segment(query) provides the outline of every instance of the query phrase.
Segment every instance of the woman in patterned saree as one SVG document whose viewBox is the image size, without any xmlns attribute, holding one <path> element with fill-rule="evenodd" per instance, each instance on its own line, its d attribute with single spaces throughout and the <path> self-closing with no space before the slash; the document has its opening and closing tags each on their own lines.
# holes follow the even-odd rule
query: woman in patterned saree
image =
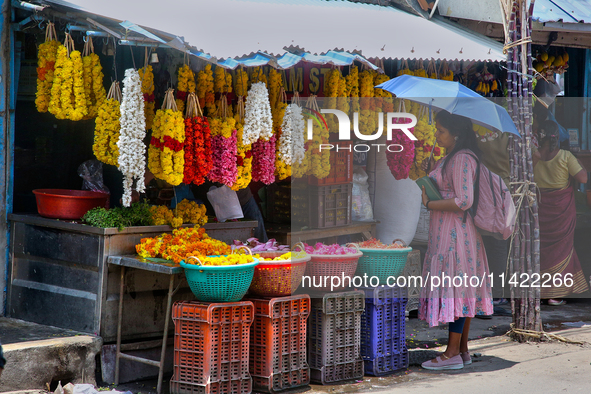
<svg viewBox="0 0 591 394">
<path fill-rule="evenodd" d="M 576 224 L 576 210 L 572 178 L 579 183 L 587 183 L 587 172 L 576 158 L 568 151 L 559 149 L 559 131 L 555 123 L 551 121 L 544 121 L 541 125 L 539 136 L 540 148 L 533 156 L 534 168 L 534 179 L 540 191 L 539 204 L 540 248 L 540 267 L 543 283 L 550 274 L 550 287 L 541 287 L 541 299 L 548 299 L 548 305 L 562 305 L 566 303 L 562 298 L 587 291 L 588 286 L 576 252 L 574 248 L 574 235 Z M 554 280 L 557 276 L 561 278 L 562 286 L 554 286 Z M 565 285 L 565 279 L 573 279 L 566 282 L 571 286 Z"/>
<path fill-rule="evenodd" d="M 437 185 L 443 199 L 430 201 L 423 188 L 423 204 L 431 211 L 428 247 L 423 268 L 423 278 L 437 278 L 441 280 L 440 286 L 431 286 L 433 279 L 422 288 L 419 309 L 419 318 L 428 322 L 430 326 L 436 326 L 442 323 L 449 323 L 449 337 L 446 351 L 436 358 L 422 364 L 423 368 L 435 370 L 460 369 L 472 362 L 468 350 L 468 337 L 471 318 L 477 315 L 493 315 L 492 293 L 487 260 L 481 237 L 475 227 L 471 216 L 463 213 L 472 206 L 474 195 L 474 183 L 476 178 L 477 160 L 480 154 L 472 124 L 468 118 L 441 111 L 436 116 L 436 135 L 437 144 L 448 152 L 447 156 L 437 162 L 429 175 Z M 445 277 L 479 278 L 478 285 L 471 280 L 444 282 Z M 426 161 L 423 168 L 429 171 L 432 166 Z"/>
</svg>

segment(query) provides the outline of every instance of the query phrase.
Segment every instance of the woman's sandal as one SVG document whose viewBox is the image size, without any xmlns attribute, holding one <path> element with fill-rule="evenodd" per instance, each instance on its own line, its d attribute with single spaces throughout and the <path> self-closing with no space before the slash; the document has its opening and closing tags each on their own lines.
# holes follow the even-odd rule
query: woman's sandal
<svg viewBox="0 0 591 394">
<path fill-rule="evenodd" d="M 464 366 L 464 362 L 460 354 L 449 358 L 443 354 L 439 355 L 435 359 L 424 362 L 421 366 L 425 369 L 432 370 L 453 370 L 462 369 Z"/>
<path fill-rule="evenodd" d="M 560 300 L 556 299 L 549 299 L 548 301 L 548 305 L 555 306 L 561 306 L 566 304 L 567 303 L 565 300 L 561 299 Z"/>
</svg>

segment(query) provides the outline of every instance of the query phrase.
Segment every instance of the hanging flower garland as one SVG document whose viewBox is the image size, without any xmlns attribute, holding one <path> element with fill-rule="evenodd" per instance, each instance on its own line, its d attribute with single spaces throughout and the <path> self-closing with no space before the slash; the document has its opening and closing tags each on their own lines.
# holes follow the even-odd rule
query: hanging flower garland
<svg viewBox="0 0 591 394">
<path fill-rule="evenodd" d="M 211 149 L 210 130 L 207 118 L 203 117 L 201 109 L 198 104 L 198 99 L 194 93 L 190 93 L 187 102 L 187 112 L 185 120 L 185 138 L 184 147 L 185 157 L 183 183 L 188 184 L 193 183 L 197 185 L 204 183 L 206 177 L 212 169 L 212 163 L 210 153 Z"/>
<path fill-rule="evenodd" d="M 57 40 L 54 24 L 49 21 L 46 30 L 45 42 L 40 45 L 38 52 L 37 75 L 37 87 L 35 104 L 38 112 L 47 112 L 51 96 L 52 87 L 54 76 L 54 71 L 57 55 L 57 51 L 60 44 Z"/>
<path fill-rule="evenodd" d="M 252 177 L 252 145 L 243 145 L 242 141 L 243 125 L 236 121 L 237 137 L 237 153 L 236 158 L 237 174 L 236 181 L 231 188 L 232 190 L 237 191 L 245 188 L 251 183 Z"/>
<path fill-rule="evenodd" d="M 248 145 L 253 143 L 260 139 L 267 140 L 273 135 L 273 125 L 272 114 L 267 90 L 264 83 L 259 82 L 253 84 L 248 92 L 245 108 L 245 114 L 243 138 L 243 144 Z"/>
<path fill-rule="evenodd" d="M 292 169 L 292 165 L 297 165 L 301 163 L 305 155 L 305 150 L 303 137 L 303 133 L 305 129 L 305 125 L 301 107 L 295 104 L 290 104 L 286 109 L 281 128 L 281 135 L 277 144 L 278 158 L 276 165 L 279 179 L 281 180 L 291 176 Z"/>
<path fill-rule="evenodd" d="M 262 182 L 267 185 L 272 184 L 275 180 L 275 162 L 276 138 L 274 134 L 268 141 L 261 138 L 252 145 L 253 162 L 252 179 L 256 182 Z"/>
<path fill-rule="evenodd" d="M 350 113 L 358 112 L 360 111 L 359 86 L 359 75 L 357 66 L 352 66 L 354 67 L 350 67 L 349 74 L 345 77 L 346 83 L 346 96 L 351 98 L 350 105 Z"/>
<path fill-rule="evenodd" d="M 165 181 L 172 186 L 176 186 L 182 183 L 184 175 L 184 159 L 185 153 L 183 148 L 185 139 L 185 124 L 182 113 L 177 110 L 176 103 L 174 99 L 173 89 L 170 89 L 166 92 L 162 107 L 163 108 L 156 111 L 150 144 L 148 151 L 148 167 L 155 177 Z"/>
<path fill-rule="evenodd" d="M 321 119 L 320 121 L 315 114 L 319 115 L 320 111 L 315 96 L 309 97 L 305 107 L 315 111 L 309 113 L 308 119 L 311 119 L 313 124 L 313 136 L 312 140 L 306 143 L 306 155 L 308 156 L 307 171 L 307 175 L 312 175 L 320 179 L 327 177 L 330 172 L 330 150 L 325 149 L 321 150 L 320 145 L 329 143 L 329 133 L 328 129 Z"/>
<path fill-rule="evenodd" d="M 91 119 L 97 117 L 98 109 L 106 99 L 106 92 L 103 83 L 104 77 L 99 57 L 94 52 L 93 42 L 91 37 L 87 37 L 85 44 L 82 61 L 83 63 L 83 67 L 84 87 L 86 96 L 87 110 L 88 112 L 84 119 Z"/>
<path fill-rule="evenodd" d="M 393 130 L 392 140 L 387 143 L 392 144 L 397 144 L 402 146 L 402 151 L 398 152 L 390 152 L 388 149 L 386 153 L 387 164 L 391 172 L 395 179 L 399 180 L 408 178 L 415 159 L 415 145 L 414 141 L 409 139 L 401 130 Z M 394 119 L 394 123 L 401 124 L 408 123 L 410 119 L 404 118 Z M 398 112 L 406 112 L 402 99 L 400 101 Z M 412 132 L 415 130 L 411 129 L 409 130 Z"/>
<path fill-rule="evenodd" d="M 260 67 L 255 67 L 252 72 L 250 78 L 251 86 L 256 83 L 263 82 L 266 87 L 267 83 L 267 78 L 263 71 L 264 70 Z"/>
<path fill-rule="evenodd" d="M 214 92 L 219 94 L 220 99 L 216 102 L 216 106 L 218 111 L 218 117 L 233 117 L 232 107 L 228 105 L 226 95 L 232 92 L 232 75 L 226 71 L 223 67 L 217 66 L 215 70 L 214 83 Z"/>
<path fill-rule="evenodd" d="M 375 113 L 375 104 L 373 99 L 374 95 L 374 75 L 370 70 L 365 70 L 360 73 L 359 78 L 360 109 L 359 116 L 359 132 L 365 135 L 370 135 L 375 133 L 377 129 L 377 117 Z"/>
<path fill-rule="evenodd" d="M 236 160 L 237 150 L 237 137 L 236 122 L 234 118 L 226 118 L 225 120 L 219 119 L 210 119 L 211 139 L 211 153 L 213 165 L 208 177 L 209 181 L 221 183 L 231 188 L 235 184 L 237 177 L 237 164 Z"/>
<path fill-rule="evenodd" d="M 176 105 L 178 110 L 182 113 L 184 112 L 185 104 L 189 93 L 194 93 L 196 88 L 194 72 L 190 68 L 188 64 L 185 64 L 179 68 L 178 73 L 178 79 L 176 99 Z"/>
<path fill-rule="evenodd" d="M 124 174 L 124 181 L 123 206 L 128 207 L 131 205 L 131 196 L 134 178 L 136 181 L 136 190 L 141 193 L 145 191 L 144 179 L 145 171 L 145 159 L 144 157 L 146 148 L 143 140 L 145 136 L 145 126 L 143 94 L 141 92 L 141 84 L 139 73 L 134 69 L 127 69 L 125 72 L 124 85 L 122 94 L 120 126 L 120 137 L 117 143 L 119 154 L 118 160 L 119 170 Z"/>
<path fill-rule="evenodd" d="M 333 68 L 328 74 L 327 84 L 326 84 L 324 92 L 325 99 L 324 102 L 324 108 L 333 109 L 337 109 L 337 99 L 339 91 L 339 86 L 341 74 L 340 70 L 337 68 Z M 339 129 L 339 124 L 336 115 L 328 115 L 326 119 L 328 127 L 330 133 L 338 133 Z"/>
<path fill-rule="evenodd" d="M 347 83 L 345 76 L 344 78 L 340 72 L 339 74 L 338 90 L 337 97 L 337 109 L 347 114 L 349 113 L 350 107 L 350 102 Z"/>
<path fill-rule="evenodd" d="M 198 72 L 197 79 L 197 94 L 200 101 L 200 106 L 205 109 L 205 116 L 212 117 L 216 115 L 215 95 L 214 90 L 214 81 L 212 69 L 210 64 L 207 64 L 204 70 Z"/>
<path fill-rule="evenodd" d="M 414 134 L 417 139 L 415 142 L 415 158 L 409 176 L 411 179 L 415 180 L 426 175 L 426 172 L 421 169 L 421 165 L 424 160 L 430 156 L 432 149 L 433 151 L 433 159 L 434 161 L 438 160 L 445 155 L 445 149 L 435 146 L 435 124 L 434 122 L 430 125 L 428 121 L 428 110 L 421 106 L 419 110 L 414 107 L 409 111 L 417 116 L 418 121 L 416 126 L 414 128 Z"/>
<path fill-rule="evenodd" d="M 57 50 L 57 56 L 55 66 L 53 83 L 51 91 L 51 96 L 48 108 L 49 112 L 56 116 L 57 119 L 68 119 L 74 121 L 82 120 L 87 114 L 87 109 L 86 96 L 84 87 L 83 68 L 81 53 L 75 50 L 73 41 L 70 35 L 66 33 L 66 37 L 64 46 L 59 46 Z"/>
<path fill-rule="evenodd" d="M 268 79 L 269 100 L 271 108 L 273 127 L 276 143 L 275 142 L 274 165 L 274 175 L 279 177 L 281 180 L 285 179 L 291 175 L 291 165 L 284 162 L 279 159 L 279 148 L 277 143 L 281 135 L 282 131 L 281 127 L 287 105 L 287 96 L 283 87 L 283 80 L 281 74 L 273 68 L 269 70 Z"/>
<path fill-rule="evenodd" d="M 249 80 L 247 72 L 240 68 L 236 71 L 236 75 L 234 79 L 234 91 L 237 97 L 235 116 L 238 122 L 244 124 L 245 108 L 244 98 L 248 92 L 248 86 Z"/>
<path fill-rule="evenodd" d="M 119 82 L 115 81 L 112 84 L 106 99 L 99 108 L 95 124 L 95 131 L 93 148 L 93 152 L 98 160 L 106 164 L 113 165 L 118 165 L 118 160 L 119 152 L 117 144 L 120 136 L 120 105 L 122 98 L 119 86 Z"/>
<path fill-rule="evenodd" d="M 142 92 L 144 99 L 144 111 L 146 126 L 146 130 L 152 129 L 154 120 L 155 112 L 154 78 L 153 69 L 151 65 L 147 65 L 139 70 L 140 79 L 142 83 Z"/>
</svg>

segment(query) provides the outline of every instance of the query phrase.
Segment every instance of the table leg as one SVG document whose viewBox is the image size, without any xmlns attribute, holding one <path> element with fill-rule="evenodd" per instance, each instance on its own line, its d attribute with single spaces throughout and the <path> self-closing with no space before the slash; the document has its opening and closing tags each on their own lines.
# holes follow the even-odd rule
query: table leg
<svg viewBox="0 0 591 394">
<path fill-rule="evenodd" d="M 172 297 L 174 293 L 174 275 L 170 275 L 170 279 L 166 312 L 163 338 L 161 354 L 159 372 L 157 386 L 157 393 L 161 394 L 163 376 L 166 351 L 168 331 L 169 325 L 169 321 L 171 317 L 171 311 Z"/>
<path fill-rule="evenodd" d="M 118 313 L 117 330 L 116 356 L 115 373 L 115 385 L 118 385 L 119 381 L 119 375 L 121 348 L 122 322 L 123 299 L 124 293 L 124 287 L 125 267 L 121 266 L 120 288 Z"/>
</svg>

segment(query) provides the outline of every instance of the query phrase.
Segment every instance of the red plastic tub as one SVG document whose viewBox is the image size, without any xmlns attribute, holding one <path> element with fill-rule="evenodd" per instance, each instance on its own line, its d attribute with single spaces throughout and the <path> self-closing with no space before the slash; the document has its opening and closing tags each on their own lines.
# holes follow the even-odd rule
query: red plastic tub
<svg viewBox="0 0 591 394">
<path fill-rule="evenodd" d="M 78 220 L 82 218 L 87 211 L 96 207 L 106 207 L 109 200 L 109 194 L 98 192 L 78 190 L 56 189 L 37 189 L 32 191 L 36 197 L 38 213 L 42 216 L 48 218 Z"/>
</svg>

